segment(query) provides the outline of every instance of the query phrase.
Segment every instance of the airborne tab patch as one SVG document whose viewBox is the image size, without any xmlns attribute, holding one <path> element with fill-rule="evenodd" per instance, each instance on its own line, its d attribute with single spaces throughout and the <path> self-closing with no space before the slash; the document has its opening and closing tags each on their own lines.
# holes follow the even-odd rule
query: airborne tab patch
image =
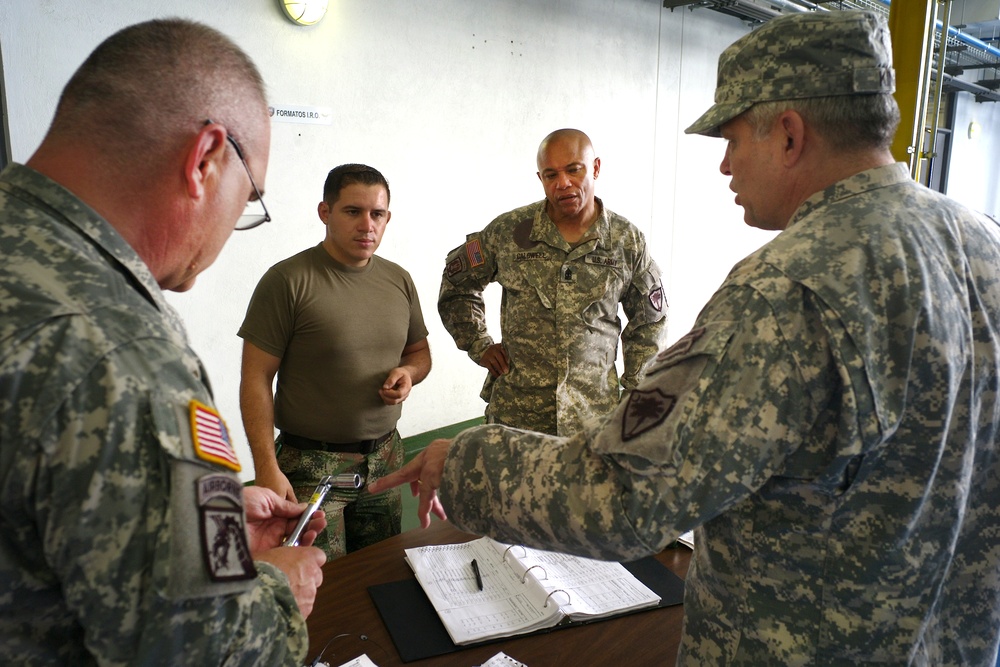
<svg viewBox="0 0 1000 667">
<path fill-rule="evenodd" d="M 200 459 L 218 464 L 237 472 L 241 471 L 241 466 L 232 445 L 226 425 L 217 411 L 210 407 L 196 400 L 192 400 L 189 405 L 193 444 L 195 453 Z"/>
<path fill-rule="evenodd" d="M 209 578 L 217 582 L 245 580 L 254 578 L 257 574 L 246 538 L 245 519 L 242 504 L 242 488 L 239 482 L 227 474 L 216 473 L 204 476 L 196 480 L 202 553 Z"/>
</svg>

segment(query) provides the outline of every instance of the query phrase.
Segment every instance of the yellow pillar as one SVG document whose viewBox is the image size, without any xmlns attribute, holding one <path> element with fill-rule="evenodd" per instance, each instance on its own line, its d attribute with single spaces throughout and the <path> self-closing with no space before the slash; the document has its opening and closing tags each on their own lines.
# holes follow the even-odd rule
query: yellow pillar
<svg viewBox="0 0 1000 667">
<path fill-rule="evenodd" d="M 920 159 L 919 152 L 923 137 L 928 92 L 929 66 L 928 57 L 932 47 L 936 0 L 892 0 L 888 21 L 893 47 L 893 64 L 896 74 L 896 88 L 895 97 L 901 113 L 901 122 L 892 146 L 892 152 L 895 159 L 910 164 L 911 174 L 914 174 Z"/>
</svg>

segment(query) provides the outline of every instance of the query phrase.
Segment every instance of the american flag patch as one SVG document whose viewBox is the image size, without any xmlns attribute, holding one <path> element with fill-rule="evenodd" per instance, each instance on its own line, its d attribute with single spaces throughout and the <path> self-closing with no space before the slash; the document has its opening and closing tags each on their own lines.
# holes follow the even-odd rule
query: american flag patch
<svg viewBox="0 0 1000 667">
<path fill-rule="evenodd" d="M 485 262 L 483 257 L 478 239 L 467 241 L 466 248 L 471 267 L 477 267 L 483 265 Z"/>
<path fill-rule="evenodd" d="M 200 459 L 216 463 L 235 471 L 241 471 L 241 467 L 230 440 L 227 427 L 218 412 L 212 408 L 196 400 L 192 400 L 189 405 L 193 444 L 195 453 Z"/>
</svg>

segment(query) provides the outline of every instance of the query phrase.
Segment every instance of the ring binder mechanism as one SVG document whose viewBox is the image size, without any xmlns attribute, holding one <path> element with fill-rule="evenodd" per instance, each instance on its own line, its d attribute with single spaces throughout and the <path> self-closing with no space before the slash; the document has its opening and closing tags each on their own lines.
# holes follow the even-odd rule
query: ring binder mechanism
<svg viewBox="0 0 1000 667">
<path fill-rule="evenodd" d="M 547 575 L 544 568 L 540 565 L 535 564 L 531 566 L 525 570 L 521 580 L 521 584 L 525 584 L 530 571 L 536 568 L 541 569 L 543 574 L 542 579 L 547 579 Z"/>
<path fill-rule="evenodd" d="M 524 548 L 522 545 L 510 545 L 505 549 L 503 555 L 502 560 L 505 564 L 507 561 L 507 557 L 508 553 L 512 548 L 517 547 L 521 548 L 523 552 Z"/>
<path fill-rule="evenodd" d="M 562 589 L 557 589 L 550 592 L 546 597 L 543 607 L 548 607 L 549 599 L 557 593 L 562 593 L 566 595 L 567 599 L 567 604 L 571 604 L 571 598 L 570 594 L 566 591 Z"/>
<path fill-rule="evenodd" d="M 500 637 L 524 634 L 566 622 L 598 619 L 658 605 L 661 598 L 619 563 L 593 560 L 560 553 L 532 549 L 520 545 L 506 545 L 485 537 L 467 543 L 429 546 L 405 550 L 406 559 L 454 644 L 463 645 Z M 479 591 L 469 567 L 471 560 L 476 560 L 482 576 L 483 590 Z M 517 546 L 524 554 L 520 557 L 511 549 Z"/>
</svg>

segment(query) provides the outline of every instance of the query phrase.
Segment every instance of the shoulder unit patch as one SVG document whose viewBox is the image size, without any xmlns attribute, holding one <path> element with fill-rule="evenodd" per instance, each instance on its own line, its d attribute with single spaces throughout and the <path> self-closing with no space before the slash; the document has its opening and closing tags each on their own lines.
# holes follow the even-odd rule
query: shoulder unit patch
<svg viewBox="0 0 1000 667">
<path fill-rule="evenodd" d="M 245 517 L 242 504 L 242 488 L 239 482 L 227 474 L 209 474 L 196 480 L 202 553 L 210 580 L 219 582 L 253 579 L 257 574 L 246 538 Z"/>
<path fill-rule="evenodd" d="M 649 293 L 648 298 L 651 305 L 657 312 L 662 312 L 663 306 L 663 294 L 661 286 L 658 286 Z"/>
<path fill-rule="evenodd" d="M 462 256 L 456 256 L 446 264 L 446 275 L 450 278 L 460 273 L 466 269 Z"/>
<path fill-rule="evenodd" d="M 627 400 L 626 412 L 622 420 L 622 440 L 626 442 L 647 432 L 662 423 L 672 411 L 678 399 L 674 396 L 665 394 L 658 387 L 650 390 L 633 390 Z"/>
</svg>

